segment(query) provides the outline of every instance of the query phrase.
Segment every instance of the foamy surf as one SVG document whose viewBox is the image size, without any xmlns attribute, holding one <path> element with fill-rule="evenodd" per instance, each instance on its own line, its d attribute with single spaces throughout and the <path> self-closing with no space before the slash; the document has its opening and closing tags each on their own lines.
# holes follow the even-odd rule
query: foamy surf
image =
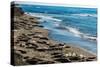
<svg viewBox="0 0 100 67">
<path fill-rule="evenodd" d="M 93 37 L 81 32 L 77 29 L 75 28 L 70 27 L 66 27 L 67 31 L 74 34 L 75 36 L 87 39 L 92 40 L 97 40 L 97 37 Z"/>
<path fill-rule="evenodd" d="M 56 25 L 55 28 L 58 29 L 66 30 L 71 33 L 76 37 L 78 37 L 91 40 L 97 40 L 97 37 L 89 35 L 90 34 L 86 34 L 79 31 L 80 30 L 72 27 L 66 26 L 68 27 L 66 27 L 59 24 L 60 25 Z"/>
<path fill-rule="evenodd" d="M 25 14 L 26 14 L 37 17 L 41 18 L 41 20 L 49 20 L 57 22 L 61 22 L 62 20 L 54 18 L 51 16 L 45 15 L 47 14 L 37 13 L 30 13 L 26 12 Z"/>
<path fill-rule="evenodd" d="M 79 16 L 90 17 L 97 17 L 97 15 L 95 14 L 89 14 L 83 13 L 85 14 L 73 14 L 71 15 Z"/>
</svg>

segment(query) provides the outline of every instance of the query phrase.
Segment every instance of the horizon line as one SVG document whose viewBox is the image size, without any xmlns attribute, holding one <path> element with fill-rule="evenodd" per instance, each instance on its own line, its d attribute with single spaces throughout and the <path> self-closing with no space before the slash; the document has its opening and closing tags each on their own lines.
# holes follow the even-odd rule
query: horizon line
<svg viewBox="0 0 100 67">
<path fill-rule="evenodd" d="M 39 2 L 27 1 L 13 1 L 10 3 L 14 2 L 16 4 L 22 4 L 35 5 L 40 5 L 53 6 L 58 6 L 69 7 L 73 7 L 86 8 L 98 8 L 96 6 L 90 5 L 92 6 L 88 5 L 79 5 L 71 4 L 67 4 L 55 3 L 49 3 Z"/>
</svg>

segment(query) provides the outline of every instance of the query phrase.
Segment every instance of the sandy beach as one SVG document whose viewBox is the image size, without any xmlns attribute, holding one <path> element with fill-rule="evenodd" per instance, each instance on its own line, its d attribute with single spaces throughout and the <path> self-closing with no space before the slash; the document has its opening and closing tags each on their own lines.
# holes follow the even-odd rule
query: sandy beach
<svg viewBox="0 0 100 67">
<path fill-rule="evenodd" d="M 87 51 L 85 51 L 85 50 L 78 47 L 75 47 L 65 43 L 60 43 L 56 41 L 55 41 L 48 37 L 49 33 L 49 31 L 48 30 L 43 28 L 43 26 L 39 25 L 40 23 L 38 21 L 37 17 L 35 17 L 25 14 L 24 13 L 20 8 L 16 7 L 13 5 L 11 8 L 11 9 L 14 13 L 11 18 L 12 20 L 12 24 L 11 35 L 12 33 L 11 38 L 11 61 L 12 59 L 11 64 L 14 65 L 21 65 L 38 64 L 45 64 L 62 63 L 78 62 L 95 61 L 97 60 L 97 56 Z"/>
</svg>

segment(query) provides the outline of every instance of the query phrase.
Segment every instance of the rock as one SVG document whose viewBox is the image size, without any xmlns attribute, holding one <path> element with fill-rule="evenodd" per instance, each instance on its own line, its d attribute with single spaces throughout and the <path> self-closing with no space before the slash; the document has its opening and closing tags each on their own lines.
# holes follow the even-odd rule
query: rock
<svg viewBox="0 0 100 67">
<path fill-rule="evenodd" d="M 42 27 L 43 28 L 45 26 L 39 25 L 38 26 L 38 27 Z"/>
<path fill-rule="evenodd" d="M 53 61 L 44 61 L 42 62 L 38 63 L 40 64 L 52 64 L 56 62 Z"/>
<path fill-rule="evenodd" d="M 31 17 L 28 19 L 33 20 L 36 18 Z"/>
<path fill-rule="evenodd" d="M 66 48 L 72 48 L 69 46 L 63 46 Z"/>
<path fill-rule="evenodd" d="M 54 60 L 62 63 L 71 62 L 69 59 L 65 58 L 59 58 L 61 59 L 56 59 Z"/>
<path fill-rule="evenodd" d="M 25 44 L 25 42 L 20 42 L 19 45 L 21 47 L 25 47 L 26 42 Z"/>
<path fill-rule="evenodd" d="M 56 47 L 55 48 L 51 48 L 51 50 L 62 50 L 62 48 Z"/>
<path fill-rule="evenodd" d="M 77 56 L 77 54 L 75 53 L 73 53 L 72 56 Z M 83 58 L 82 54 L 81 57 Z"/>
<path fill-rule="evenodd" d="M 42 51 L 43 52 L 47 50 L 48 49 L 38 48 L 36 50 L 41 52 Z"/>
<path fill-rule="evenodd" d="M 40 37 L 40 39 L 46 40 L 50 40 L 46 37 Z"/>
<path fill-rule="evenodd" d="M 58 52 L 50 54 L 53 55 L 58 55 L 63 53 L 58 53 L 60 52 L 56 53 Z"/>
<path fill-rule="evenodd" d="M 27 34 L 27 36 L 32 36 L 36 34 L 34 33 L 30 33 L 32 34 Z"/>
<path fill-rule="evenodd" d="M 86 61 L 93 61 L 93 59 L 86 59 Z"/>
<path fill-rule="evenodd" d="M 65 45 L 61 43 L 57 44 L 60 46 L 64 46 Z"/>
<path fill-rule="evenodd" d="M 31 64 L 37 64 L 38 62 L 39 61 L 32 59 L 30 59 L 25 61 L 28 63 Z"/>
<path fill-rule="evenodd" d="M 88 57 L 88 59 L 96 59 L 96 57 Z"/>
<path fill-rule="evenodd" d="M 21 50 L 17 50 L 19 51 L 23 54 L 26 54 L 28 52 Z"/>
<path fill-rule="evenodd" d="M 26 42 L 31 38 L 28 37 L 24 34 L 23 34 L 17 38 L 19 39 L 17 40 Z"/>
<path fill-rule="evenodd" d="M 72 56 L 68 58 L 72 61 L 78 61 L 82 59 L 78 56 Z"/>
<path fill-rule="evenodd" d="M 68 55 L 70 54 L 65 54 L 66 57 L 70 56 Z"/>
<path fill-rule="evenodd" d="M 24 13 L 20 7 L 15 7 L 17 6 L 13 4 L 12 6 L 11 4 L 11 13 L 14 13 L 10 15 L 12 16 L 10 17 L 16 16 L 20 16 L 24 14 Z"/>
<path fill-rule="evenodd" d="M 37 43 L 43 44 L 47 44 L 47 42 L 45 41 L 37 41 Z"/>
<path fill-rule="evenodd" d="M 86 58 L 86 61 L 92 61 L 96 59 L 96 57 L 90 57 Z"/>
<path fill-rule="evenodd" d="M 79 56 L 80 58 L 84 58 L 85 56 L 81 54 Z"/>
<path fill-rule="evenodd" d="M 70 56 L 72 56 L 72 53 L 70 52 L 67 54 Z"/>
<path fill-rule="evenodd" d="M 34 38 L 39 38 L 44 36 L 39 34 L 38 35 L 34 35 Z M 37 34 L 36 32 L 35 34 Z"/>
<path fill-rule="evenodd" d="M 52 48 L 56 47 L 56 45 L 51 45 L 48 47 Z"/>
<path fill-rule="evenodd" d="M 24 59 L 28 59 L 30 57 L 27 56 L 25 57 L 24 58 Z"/>
<path fill-rule="evenodd" d="M 26 62 L 30 64 L 38 64 L 38 62 L 43 61 L 37 58 L 33 58 L 31 59 L 27 59 Z"/>
<path fill-rule="evenodd" d="M 27 47 L 25 48 L 28 48 L 35 49 L 39 47 L 37 45 L 33 43 L 27 43 L 29 42 L 26 43 Z"/>
<path fill-rule="evenodd" d="M 63 58 L 66 57 L 61 54 L 57 55 L 55 55 L 51 58 Z"/>
</svg>

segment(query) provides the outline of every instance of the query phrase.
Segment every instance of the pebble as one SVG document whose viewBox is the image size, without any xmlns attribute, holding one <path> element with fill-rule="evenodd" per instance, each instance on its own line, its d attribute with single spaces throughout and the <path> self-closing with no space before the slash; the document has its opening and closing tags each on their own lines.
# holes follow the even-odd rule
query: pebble
<svg viewBox="0 0 100 67">
<path fill-rule="evenodd" d="M 85 56 L 81 54 L 80 53 L 80 58 L 83 58 Z"/>
</svg>

